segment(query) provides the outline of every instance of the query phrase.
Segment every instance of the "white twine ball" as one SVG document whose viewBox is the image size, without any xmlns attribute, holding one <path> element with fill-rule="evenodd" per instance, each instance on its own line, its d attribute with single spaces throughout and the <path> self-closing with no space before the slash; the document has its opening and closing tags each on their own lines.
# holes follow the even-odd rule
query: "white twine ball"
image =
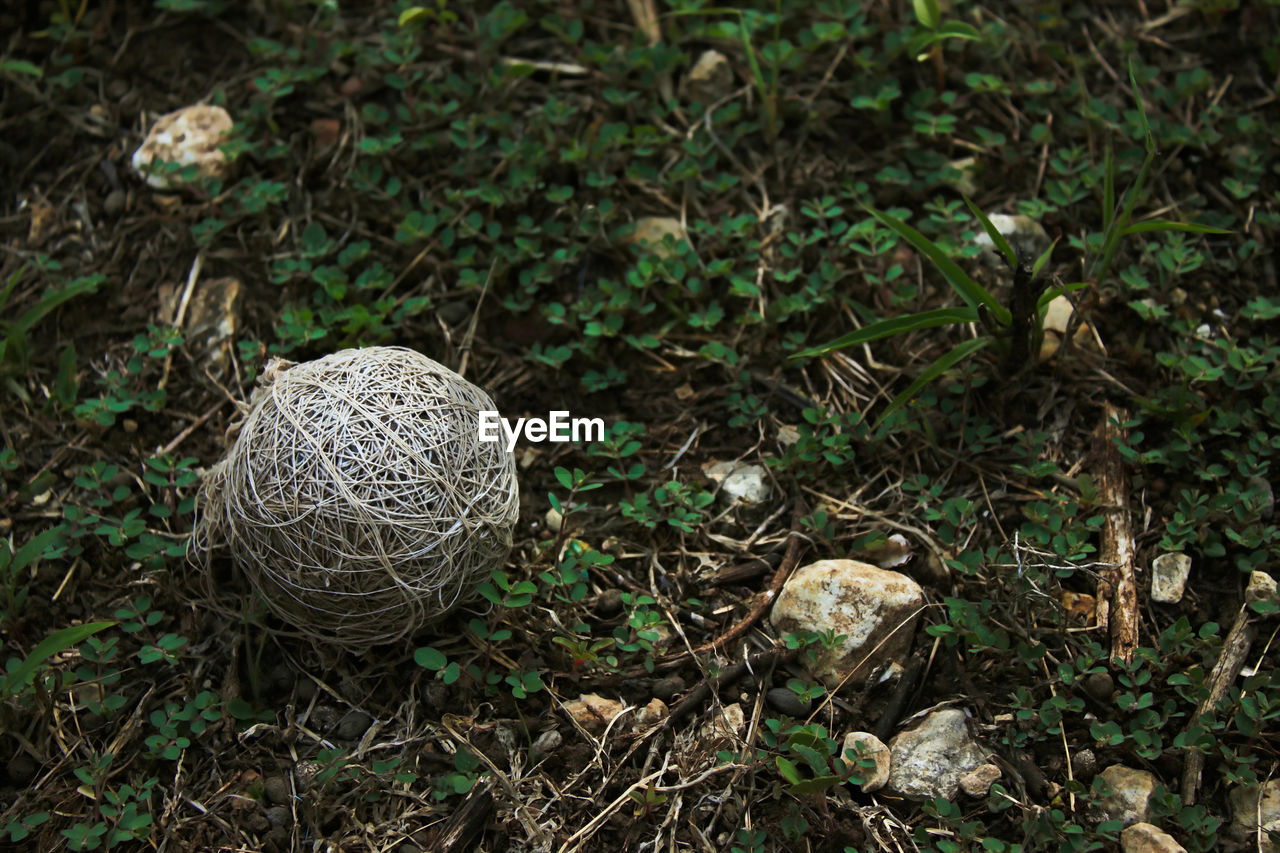
<svg viewBox="0 0 1280 853">
<path fill-rule="evenodd" d="M 208 557 L 224 546 L 278 616 L 305 635 L 357 650 L 397 640 L 435 622 L 468 597 L 507 558 L 518 513 L 518 490 L 513 459 L 500 442 L 479 442 L 479 412 L 497 408 L 483 391 L 443 365 L 411 350 L 394 346 L 342 351 L 302 365 L 276 360 L 266 368 L 233 447 L 203 480 L 195 545 Z"/>
</svg>

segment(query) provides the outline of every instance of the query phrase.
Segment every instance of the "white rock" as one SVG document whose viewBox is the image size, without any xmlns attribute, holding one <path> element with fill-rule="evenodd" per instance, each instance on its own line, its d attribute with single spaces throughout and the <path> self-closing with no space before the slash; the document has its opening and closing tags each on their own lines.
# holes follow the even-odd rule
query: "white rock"
<svg viewBox="0 0 1280 853">
<path fill-rule="evenodd" d="M 1277 582 L 1270 574 L 1260 571 L 1252 571 L 1250 575 L 1245 594 L 1246 602 L 1265 601 L 1280 603 L 1280 593 L 1277 589 Z"/>
<path fill-rule="evenodd" d="M 668 259 L 679 255 L 679 251 L 676 247 L 682 241 L 688 241 L 688 235 L 679 221 L 669 217 L 642 217 L 636 220 L 623 241 L 642 251 L 648 251 L 662 259 Z M 670 245 L 665 239 L 671 237 Z"/>
<path fill-rule="evenodd" d="M 969 796 L 977 798 L 986 796 L 992 784 L 1000 778 L 1001 772 L 999 766 L 992 763 L 985 763 L 961 777 L 959 781 L 959 785 L 962 791 Z"/>
<path fill-rule="evenodd" d="M 710 106 L 728 93 L 733 84 L 733 74 L 728 59 L 721 53 L 715 50 L 706 50 L 700 55 L 682 83 L 682 91 L 688 100 L 700 102 L 704 106 Z"/>
<path fill-rule="evenodd" d="M 954 708 L 946 708 L 932 712 L 917 726 L 894 737 L 889 744 L 892 766 L 888 788 L 910 799 L 920 801 L 940 797 L 953 799 L 959 788 L 961 777 L 987 762 L 988 752 L 972 739 L 967 729 L 965 712 Z"/>
<path fill-rule="evenodd" d="M 952 160 L 945 165 L 954 171 L 943 178 L 944 182 L 965 196 L 972 197 L 976 195 L 978 189 L 976 181 L 978 166 L 977 158 L 973 156 Z"/>
<path fill-rule="evenodd" d="M 987 213 L 988 218 L 996 229 L 1016 250 L 1020 250 L 1026 257 L 1028 262 L 1034 262 L 1049 246 L 1051 242 L 1045 230 L 1038 222 L 1024 215 L 1010 215 L 995 213 Z M 1007 261 L 986 232 L 980 223 L 975 222 L 977 233 L 974 243 L 981 248 L 980 258 L 988 265 L 1007 268 Z"/>
<path fill-rule="evenodd" d="M 552 729 L 542 733 L 529 748 L 529 765 L 535 765 L 544 757 L 557 749 L 562 745 L 563 737 L 558 730 Z"/>
<path fill-rule="evenodd" d="M 1185 848 L 1178 844 L 1174 838 L 1159 828 L 1149 823 L 1141 822 L 1132 825 L 1124 830 L 1121 835 L 1121 848 L 1124 853 L 1186 853 Z"/>
<path fill-rule="evenodd" d="M 724 479 L 720 494 L 730 503 L 742 502 L 748 504 L 762 503 L 770 494 L 770 486 L 766 470 L 762 466 L 753 464 L 738 466 Z"/>
<path fill-rule="evenodd" d="M 189 301 L 182 322 L 188 347 L 201 361 L 206 362 L 215 379 L 225 376 L 231 368 L 233 340 L 238 329 L 241 282 L 232 276 L 200 280 L 189 295 Z M 181 299 L 186 289 L 179 285 L 162 285 L 159 290 L 161 320 L 168 324 L 176 324 Z"/>
<path fill-rule="evenodd" d="M 770 486 L 766 469 L 759 465 L 731 461 L 703 463 L 702 468 L 704 475 L 721 486 L 719 494 L 724 502 L 730 504 L 737 502 L 748 504 L 755 504 L 764 501 L 770 493 Z"/>
<path fill-rule="evenodd" d="M 563 514 L 553 507 L 548 509 L 544 517 L 545 524 L 547 529 L 554 533 L 559 533 L 563 522 Z"/>
<path fill-rule="evenodd" d="M 1110 794 L 1097 803 L 1103 820 L 1120 820 L 1124 826 L 1147 821 L 1150 816 L 1150 799 L 1156 788 L 1157 780 L 1150 772 L 1113 764 L 1099 774 Z"/>
<path fill-rule="evenodd" d="M 150 173 L 153 161 L 197 166 L 200 176 L 211 179 L 227 177 L 230 165 L 225 154 L 218 147 L 233 126 L 233 121 L 225 109 L 216 106 L 196 105 L 161 116 L 152 127 L 143 143 L 135 152 L 131 161 L 132 168 L 154 188 L 163 190 L 180 189 L 186 185 L 176 173 L 165 172 Z"/>
<path fill-rule="evenodd" d="M 655 698 L 636 712 L 635 728 L 645 728 L 665 720 L 669 715 L 669 708 L 662 700 Z"/>
<path fill-rule="evenodd" d="M 1164 553 L 1153 559 L 1152 568 L 1151 597 L 1154 601 L 1164 603 L 1176 603 L 1182 599 L 1191 566 L 1191 558 L 1184 553 Z"/>
<path fill-rule="evenodd" d="M 1268 478 L 1261 476 L 1253 476 L 1247 480 L 1246 485 L 1250 490 L 1259 493 L 1257 501 L 1254 505 L 1263 519 L 1270 519 L 1274 514 L 1275 502 L 1274 491 Z"/>
<path fill-rule="evenodd" d="M 745 725 L 745 715 L 740 704 L 734 704 L 713 709 L 708 719 L 699 729 L 699 740 L 709 744 L 722 744 L 728 741 L 735 740 Z"/>
<path fill-rule="evenodd" d="M 891 755 L 888 747 L 872 733 L 859 731 L 846 734 L 843 743 L 841 756 L 848 770 L 864 780 L 860 783 L 860 790 L 866 794 L 883 788 L 889 779 L 891 767 Z M 858 761 L 869 760 L 874 761 L 874 767 L 858 767 Z M 851 751 L 858 757 L 852 760 L 848 755 Z"/>
<path fill-rule="evenodd" d="M 1042 324 L 1044 333 L 1038 357 L 1040 361 L 1047 361 L 1060 349 L 1075 308 L 1066 295 L 1058 295 L 1046 307 L 1046 312 Z M 1087 323 L 1078 322 L 1072 336 L 1073 345 L 1077 347 L 1086 347 L 1093 338 L 1092 330 Z"/>
<path fill-rule="evenodd" d="M 564 703 L 564 708 L 578 724 L 588 731 L 597 734 L 603 731 L 615 718 L 626 710 L 626 706 L 621 702 L 590 693 L 581 695 L 578 699 Z"/>
<path fill-rule="evenodd" d="M 1232 812 L 1231 833 L 1252 845 L 1259 834 L 1259 825 L 1262 829 L 1262 853 L 1280 853 L 1280 841 L 1272 840 L 1268 834 L 1268 830 L 1280 832 L 1280 780 L 1273 779 L 1262 786 L 1235 786 L 1227 793 Z"/>
<path fill-rule="evenodd" d="M 834 691 L 848 675 L 847 684 L 860 687 L 872 672 L 893 661 L 901 661 L 909 651 L 924 598 L 922 588 L 910 577 L 855 560 L 833 559 L 811 563 L 795 571 L 785 584 L 772 608 L 771 621 L 778 633 L 833 631 L 847 636 L 836 648 L 820 650 L 813 672 Z"/>
</svg>

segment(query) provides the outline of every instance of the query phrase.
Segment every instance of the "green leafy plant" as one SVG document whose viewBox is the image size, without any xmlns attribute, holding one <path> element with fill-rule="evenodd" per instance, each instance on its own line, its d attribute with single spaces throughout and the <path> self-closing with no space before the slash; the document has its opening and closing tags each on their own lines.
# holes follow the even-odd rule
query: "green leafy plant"
<svg viewBox="0 0 1280 853">
<path fill-rule="evenodd" d="M 980 210 L 966 199 L 970 209 L 1015 271 L 1011 306 L 1007 309 L 988 291 L 975 281 L 933 241 L 897 218 L 869 206 L 863 205 L 875 219 L 898 234 L 925 256 L 966 304 L 962 307 L 941 308 L 875 322 L 826 344 L 794 354 L 793 359 L 819 356 L 841 349 L 907 332 L 941 326 L 980 323 L 988 333 L 959 344 L 930 364 L 881 414 L 875 426 L 913 398 L 927 385 L 957 363 L 993 343 L 1004 343 L 1010 367 L 1023 364 L 1042 331 L 1040 325 L 1049 302 L 1063 290 L 1078 289 L 1084 284 L 1052 289 L 1041 295 L 1034 281 L 1051 254 L 1052 247 L 1030 264 L 1022 262 L 1011 245 Z"/>
<path fill-rule="evenodd" d="M 1101 251 L 1090 261 L 1090 281 L 1099 283 L 1106 279 L 1123 237 L 1144 233 L 1176 231 L 1224 235 L 1232 232 L 1210 226 L 1160 219 L 1132 222 L 1134 211 L 1144 192 L 1148 175 L 1158 153 L 1158 148 L 1150 125 L 1135 71 L 1134 62 L 1131 57 L 1129 68 L 1129 77 L 1135 96 L 1144 141 L 1145 155 L 1136 177 L 1118 205 L 1115 196 L 1115 177 L 1116 167 L 1110 143 L 1105 149 L 1103 203 L 1102 242 Z"/>
<path fill-rule="evenodd" d="M 49 659 L 94 634 L 117 623 L 103 621 L 63 628 L 47 636 L 23 659 L 11 658 L 7 661 L 5 674 L 0 677 L 0 699 L 9 700 L 21 695 L 32 686 L 40 669 Z"/>
<path fill-rule="evenodd" d="M 16 319 L 0 319 L 0 373 L 7 388 L 25 402 L 31 402 L 28 393 L 16 380 L 15 376 L 27 370 L 29 359 L 28 336 L 41 321 L 61 305 L 79 296 L 94 293 L 107 278 L 100 274 L 85 276 L 49 288 L 33 306 L 20 311 L 19 306 L 11 304 L 28 268 L 23 265 L 9 275 L 0 291 L 0 317 L 16 317 Z"/>
<path fill-rule="evenodd" d="M 66 527 L 59 525 L 34 536 L 14 551 L 12 540 L 0 540 L 0 594 L 4 595 L 0 603 L 0 625 L 13 626 L 22 613 L 28 596 L 28 589 L 24 581 L 39 559 L 49 551 L 65 543 Z"/>
<path fill-rule="evenodd" d="M 779 64 L 783 43 L 781 36 L 782 5 L 780 0 L 775 0 L 773 15 L 774 26 L 773 41 L 769 50 L 772 60 L 767 78 L 753 43 L 751 27 L 748 22 L 748 13 L 740 9 L 721 7 L 700 8 L 674 11 L 672 15 L 736 15 L 738 23 L 738 37 L 745 53 L 755 89 L 765 110 L 765 128 L 770 141 L 777 137 L 779 126 Z"/>
<path fill-rule="evenodd" d="M 913 12 L 921 29 L 908 41 L 908 50 L 921 62 L 932 59 L 937 72 L 937 86 L 940 91 L 943 87 L 945 80 L 945 67 L 942 54 L 942 46 L 948 40 L 981 40 L 981 33 L 969 24 L 955 20 L 943 21 L 938 0 L 913 0 Z"/>
</svg>

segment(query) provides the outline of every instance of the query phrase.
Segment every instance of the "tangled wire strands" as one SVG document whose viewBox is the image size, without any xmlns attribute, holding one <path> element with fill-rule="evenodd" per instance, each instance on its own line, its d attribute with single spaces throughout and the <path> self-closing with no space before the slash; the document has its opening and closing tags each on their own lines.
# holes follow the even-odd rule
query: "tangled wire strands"
<svg viewBox="0 0 1280 853">
<path fill-rule="evenodd" d="M 483 391 L 432 359 L 399 346 L 341 351 L 297 366 L 279 359 L 266 367 L 230 452 L 203 479 L 198 500 L 199 518 L 192 546 L 209 570 L 212 556 L 224 547 L 279 617 L 307 636 L 355 650 L 394 641 L 435 622 L 468 597 L 507 558 L 518 513 L 518 491 L 513 458 L 499 442 L 479 442 L 479 412 L 497 408 Z"/>
</svg>

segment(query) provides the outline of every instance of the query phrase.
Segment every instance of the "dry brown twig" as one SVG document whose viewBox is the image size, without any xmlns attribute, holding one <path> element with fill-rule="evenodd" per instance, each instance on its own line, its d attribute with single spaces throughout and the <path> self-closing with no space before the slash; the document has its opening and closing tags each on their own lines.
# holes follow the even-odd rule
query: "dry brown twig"
<svg viewBox="0 0 1280 853">
<path fill-rule="evenodd" d="M 1098 585 L 1095 615 L 1098 627 L 1109 628 L 1112 642 L 1111 657 L 1129 662 L 1139 644 L 1139 626 L 1136 582 L 1134 564 L 1135 548 L 1128 507 L 1129 492 L 1127 474 L 1116 443 L 1125 436 L 1122 425 L 1127 413 L 1109 404 L 1104 405 L 1103 419 L 1094 432 L 1094 452 L 1096 457 L 1098 498 L 1103 510 L 1104 521 L 1100 539 L 1100 563 L 1108 568 Z"/>
</svg>

